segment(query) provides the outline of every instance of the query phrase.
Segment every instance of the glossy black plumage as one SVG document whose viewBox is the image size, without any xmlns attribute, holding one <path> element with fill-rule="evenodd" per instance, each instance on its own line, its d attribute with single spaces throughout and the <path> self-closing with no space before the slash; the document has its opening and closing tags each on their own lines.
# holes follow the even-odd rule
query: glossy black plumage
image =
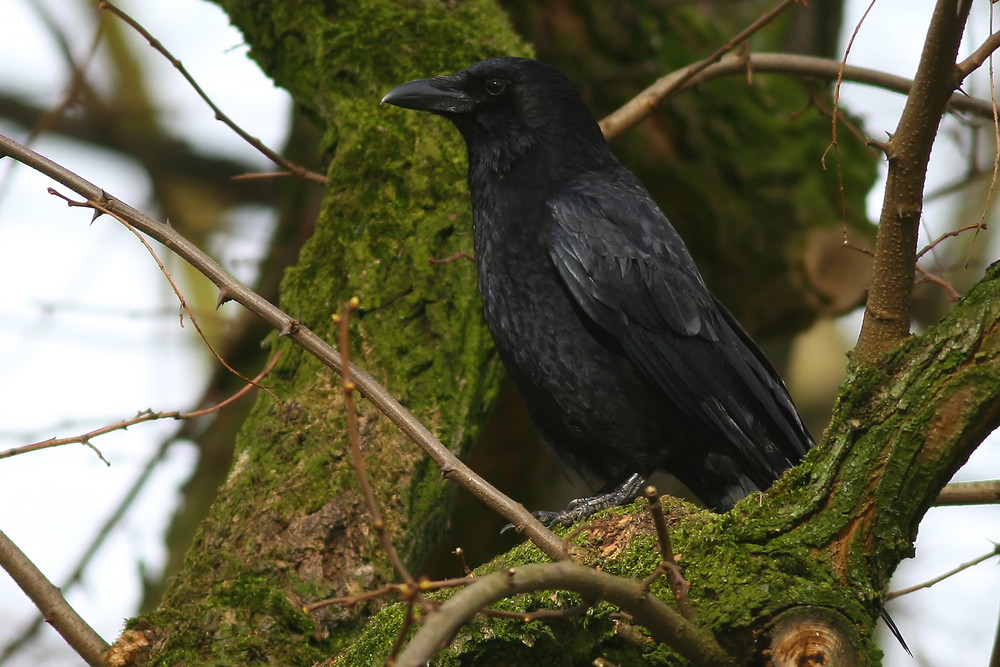
<svg viewBox="0 0 1000 667">
<path fill-rule="evenodd" d="M 707 289 L 682 240 L 638 180 L 614 157 L 577 90 L 558 69 L 534 60 L 504 57 L 481 61 L 455 74 L 406 83 L 390 91 L 382 102 L 440 114 L 455 123 L 467 143 L 479 284 L 487 321 L 500 355 L 541 435 L 570 467 L 610 488 L 637 474 L 643 478 L 662 469 L 682 480 L 707 506 L 722 512 L 750 492 L 766 489 L 784 470 L 798 462 L 813 443 L 777 373 L 750 338 Z"/>
</svg>

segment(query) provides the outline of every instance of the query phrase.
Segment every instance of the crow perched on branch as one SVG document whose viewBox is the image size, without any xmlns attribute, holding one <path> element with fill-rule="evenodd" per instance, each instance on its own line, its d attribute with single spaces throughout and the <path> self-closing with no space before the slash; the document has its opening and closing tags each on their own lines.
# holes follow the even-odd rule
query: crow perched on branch
<svg viewBox="0 0 1000 667">
<path fill-rule="evenodd" d="M 466 141 L 469 159 L 468 179 L 474 215 L 475 258 L 486 319 L 502 361 L 522 396 L 535 426 L 560 459 L 576 471 L 605 485 L 598 496 L 574 501 L 565 512 L 538 514 L 551 524 L 571 522 L 602 508 L 634 499 L 650 474 L 660 470 L 673 474 L 713 510 L 726 511 L 747 494 L 768 488 L 783 471 L 797 463 L 814 443 L 797 412 L 780 377 L 758 347 L 706 287 L 684 243 L 637 178 L 616 159 L 577 90 L 560 70 L 532 59 L 501 57 L 481 61 L 455 74 L 410 82 L 392 89 L 381 102 L 442 115 L 452 121 Z"/>
</svg>

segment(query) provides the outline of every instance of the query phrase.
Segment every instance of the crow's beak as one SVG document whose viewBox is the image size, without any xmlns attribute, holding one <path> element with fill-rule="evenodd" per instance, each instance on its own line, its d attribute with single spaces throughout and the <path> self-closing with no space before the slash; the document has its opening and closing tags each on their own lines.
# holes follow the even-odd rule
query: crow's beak
<svg viewBox="0 0 1000 667">
<path fill-rule="evenodd" d="M 390 90 L 381 100 L 381 104 L 391 104 L 399 107 L 444 114 L 462 113 L 472 108 L 472 99 L 462 92 L 444 87 L 438 87 L 447 82 L 446 76 L 427 79 L 421 79 L 405 83 Z"/>
</svg>

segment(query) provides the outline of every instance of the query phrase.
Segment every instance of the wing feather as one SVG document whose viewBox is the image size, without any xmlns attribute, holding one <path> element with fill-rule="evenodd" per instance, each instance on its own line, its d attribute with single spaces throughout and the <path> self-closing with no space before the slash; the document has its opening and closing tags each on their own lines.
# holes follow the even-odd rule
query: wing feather
<svg viewBox="0 0 1000 667">
<path fill-rule="evenodd" d="M 764 488 L 790 464 L 798 461 L 812 443 L 778 374 L 742 328 L 708 291 L 683 242 L 638 181 L 623 169 L 616 179 L 602 172 L 572 183 L 547 202 L 553 221 L 549 252 L 557 270 L 577 305 L 593 322 L 617 340 L 631 361 L 675 404 L 711 436 L 727 454 L 748 467 L 747 473 Z"/>
</svg>

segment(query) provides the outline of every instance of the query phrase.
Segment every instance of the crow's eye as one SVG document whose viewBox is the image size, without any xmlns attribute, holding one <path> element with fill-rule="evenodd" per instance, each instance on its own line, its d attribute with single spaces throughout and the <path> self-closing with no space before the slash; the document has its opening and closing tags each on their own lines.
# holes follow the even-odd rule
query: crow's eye
<svg viewBox="0 0 1000 667">
<path fill-rule="evenodd" d="M 499 96 L 505 89 L 507 84 L 504 80 L 498 79 L 488 79 L 485 84 L 485 89 L 488 94 L 492 96 Z"/>
</svg>

